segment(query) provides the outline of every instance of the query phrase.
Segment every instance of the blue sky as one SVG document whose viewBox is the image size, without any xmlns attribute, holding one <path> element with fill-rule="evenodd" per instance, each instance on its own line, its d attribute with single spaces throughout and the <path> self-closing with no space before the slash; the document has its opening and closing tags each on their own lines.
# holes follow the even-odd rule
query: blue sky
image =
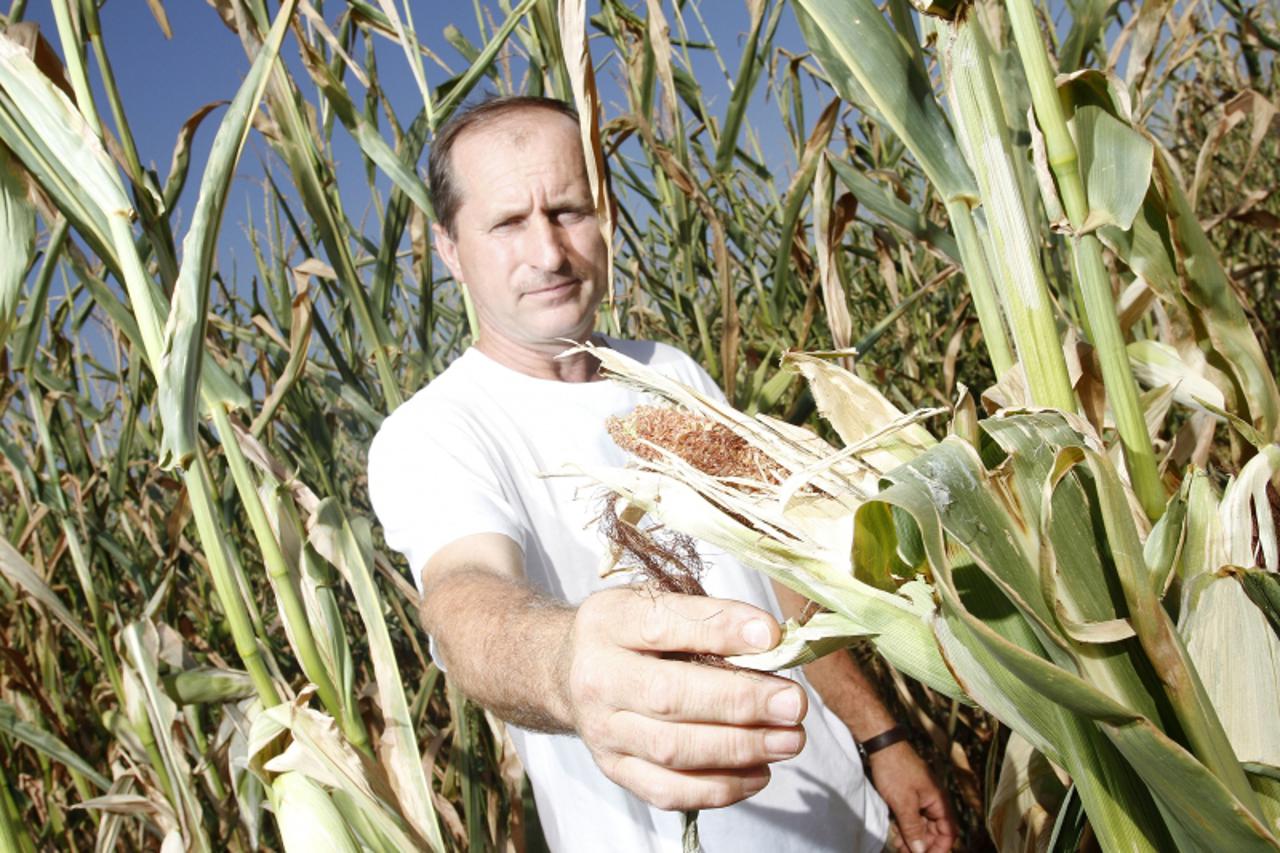
<svg viewBox="0 0 1280 853">
<path fill-rule="evenodd" d="M 204 104 L 232 99 L 249 65 L 237 37 L 223 25 L 210 5 L 193 0 L 168 0 L 163 4 L 174 36 L 167 40 L 144 0 L 114 0 L 101 9 L 104 40 L 143 163 L 156 169 L 163 183 L 180 126 Z M 221 259 L 222 273 L 243 288 L 254 267 L 243 233 L 247 218 L 260 219 L 263 207 L 262 164 L 274 159 L 267 146 L 254 133 L 243 156 L 224 219 Z M 412 9 L 420 39 L 451 67 L 449 71 L 427 61 L 428 84 L 436 86 L 467 66 L 466 60 L 445 40 L 444 29 L 453 24 L 475 44 L 483 44 L 472 3 L 416 2 Z M 735 70 L 750 18 L 744 0 L 706 0 L 698 7 L 730 73 Z M 401 122 L 406 125 L 422 104 L 400 47 L 379 38 L 377 52 L 379 76 Z M 369 208 L 362 161 L 358 149 L 340 125 L 334 130 L 334 151 L 339 163 L 338 179 L 350 217 L 358 221 Z M 794 164 L 790 143 L 785 139 L 774 105 L 766 102 L 763 84 L 750 112 L 771 166 L 785 176 Z M 194 201 L 205 158 L 223 112 L 217 109 L 205 121 L 195 138 L 189 182 L 179 203 L 177 235 L 181 235 Z M 720 67 L 707 51 L 693 51 L 693 70 L 708 96 L 712 112 L 723 112 L 731 90 Z M 609 118 L 620 111 L 622 99 L 613 81 L 619 74 L 604 51 L 609 45 L 597 39 L 597 71 Z M 46 1 L 32 0 L 25 17 L 38 22 L 47 39 L 61 52 L 52 13 Z M 784 11 L 775 45 L 799 54 L 804 48 L 790 11 Z M 480 7 L 500 22 L 504 15 L 494 0 L 481 0 Z M 686 5 L 685 16 L 693 40 L 699 40 L 698 21 Z M 289 39 L 282 54 L 296 70 L 296 45 Z M 332 24 L 345 5 L 331 1 L 325 18 Z M 106 100 L 99 89 L 98 108 L 109 117 Z M 283 166 L 273 163 L 277 177 L 285 177 Z M 306 76 L 299 70 L 295 77 L 305 85 Z M 663 3 L 671 18 L 671 2 Z"/>
</svg>

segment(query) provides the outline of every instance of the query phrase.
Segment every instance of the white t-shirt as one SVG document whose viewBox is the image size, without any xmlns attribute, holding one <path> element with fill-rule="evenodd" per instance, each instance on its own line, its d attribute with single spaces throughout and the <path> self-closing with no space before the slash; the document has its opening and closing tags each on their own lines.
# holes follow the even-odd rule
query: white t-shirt
<svg viewBox="0 0 1280 853">
<path fill-rule="evenodd" d="M 606 435 L 605 419 L 652 400 L 613 381 L 573 383 L 533 378 L 500 365 L 473 347 L 399 408 L 383 423 L 369 451 L 369 493 L 389 545 L 404 554 L 418 584 L 421 570 L 439 548 L 466 535 L 488 532 L 506 534 L 523 549 L 528 584 L 549 595 L 576 604 L 595 591 L 627 581 L 598 575 L 607 544 L 593 522 L 602 504 L 598 489 L 575 478 L 538 476 L 571 463 L 587 466 L 623 466 L 628 458 Z M 885 805 L 864 777 L 849 730 L 823 705 L 797 671 L 788 673 L 809 691 L 806 746 L 798 757 L 772 765 L 772 780 L 761 793 L 728 808 L 702 811 L 698 821 L 705 851 L 880 851 L 889 824 Z M 680 814 L 655 809 L 605 777 L 579 738 L 508 728 L 533 785 L 540 821 L 551 849 L 558 853 L 643 852 L 680 851 Z M 748 602 L 777 614 L 779 610 L 767 580 L 717 550 L 700 548 L 708 569 L 702 579 L 708 595 Z M 689 357 L 664 344 L 608 339 L 609 346 L 707 393 L 721 394 L 707 374 Z"/>
</svg>

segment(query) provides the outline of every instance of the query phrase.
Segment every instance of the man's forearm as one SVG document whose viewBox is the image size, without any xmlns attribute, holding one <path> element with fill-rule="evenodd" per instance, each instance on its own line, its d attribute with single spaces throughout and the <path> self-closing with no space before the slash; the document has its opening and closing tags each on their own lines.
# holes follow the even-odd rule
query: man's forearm
<svg viewBox="0 0 1280 853">
<path fill-rule="evenodd" d="M 842 651 L 826 655 L 804 667 L 805 675 L 826 706 L 835 713 L 848 728 L 858 742 L 863 742 L 893 727 L 897 723 L 885 706 L 877 689 L 850 654 Z M 797 618 L 808 603 L 807 598 L 775 582 L 774 589 L 785 618 Z"/>
<path fill-rule="evenodd" d="M 564 696 L 567 645 L 574 618 L 574 609 L 540 595 L 521 582 L 485 570 L 463 568 L 433 579 L 424 590 L 422 613 L 425 627 L 435 640 L 449 675 L 465 694 L 506 721 L 531 730 L 561 733 L 572 731 L 571 716 Z"/>
<path fill-rule="evenodd" d="M 849 728 L 856 741 L 861 743 L 890 729 L 897 723 L 885 706 L 877 689 L 848 651 L 839 651 L 823 657 L 804 667 L 805 675 L 824 702 Z"/>
</svg>

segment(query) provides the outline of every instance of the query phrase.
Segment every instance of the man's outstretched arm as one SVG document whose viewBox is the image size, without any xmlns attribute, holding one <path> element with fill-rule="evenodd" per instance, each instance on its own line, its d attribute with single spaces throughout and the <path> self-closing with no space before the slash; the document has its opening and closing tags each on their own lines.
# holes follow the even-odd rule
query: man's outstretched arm
<svg viewBox="0 0 1280 853">
<path fill-rule="evenodd" d="M 951 849 L 956 839 L 956 824 L 949 798 L 933 777 L 927 766 L 907 741 L 903 740 L 875 752 L 868 758 L 873 785 L 889 807 L 905 845 L 914 853 L 940 853 Z M 836 652 L 804 666 L 805 675 L 822 700 L 846 725 L 857 742 L 862 743 L 891 729 L 898 724 L 881 700 L 877 689 L 849 653 Z M 775 582 L 774 588 L 785 618 L 798 618 L 809 599 Z"/>
<path fill-rule="evenodd" d="M 792 681 L 767 675 L 718 669 L 662 656 L 667 653 L 739 654 L 771 648 L 780 636 L 779 624 L 768 614 L 746 603 L 622 588 L 597 592 L 573 609 L 534 593 L 523 581 L 522 554 L 515 542 L 501 534 L 478 534 L 462 538 L 440 550 L 423 571 L 422 618 L 454 680 L 468 696 L 510 722 L 532 729 L 578 734 L 606 776 L 654 805 L 668 809 L 714 808 L 739 801 L 761 790 L 769 779 L 768 764 L 797 755 L 805 741 L 801 721 L 807 709 L 804 691 Z"/>
</svg>

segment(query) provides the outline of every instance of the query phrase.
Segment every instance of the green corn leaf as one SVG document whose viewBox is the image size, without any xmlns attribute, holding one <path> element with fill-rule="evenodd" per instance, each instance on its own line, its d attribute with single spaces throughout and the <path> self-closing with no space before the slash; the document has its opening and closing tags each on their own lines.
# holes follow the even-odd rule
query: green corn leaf
<svg viewBox="0 0 1280 853">
<path fill-rule="evenodd" d="M 1101 842 L 1109 849 L 1160 850 L 1167 834 L 1156 817 L 1150 796 L 1135 774 L 1088 720 L 1095 719 L 1133 720 L 1134 713 L 1088 688 L 1087 683 L 1046 659 L 1049 653 L 1062 654 L 1057 641 L 1046 633 L 1048 626 L 1014 590 L 1029 587 L 1010 574 L 1022 560 L 1027 575 L 1026 557 L 1000 543 L 1010 537 L 994 508 L 972 499 L 984 492 L 974 483 L 981 467 L 962 443 L 950 438 L 893 474 L 894 484 L 877 497 L 909 513 L 918 526 L 943 603 L 944 621 L 938 622 L 938 636 L 959 681 L 972 696 L 1070 773 L 1086 804 Z M 970 550 L 981 547 L 986 556 L 976 564 L 947 554 L 942 518 L 972 524 L 968 532 L 947 531 Z M 1013 565 L 993 566 L 990 561 L 1004 557 Z M 987 528 L 981 534 L 975 526 L 980 520 Z"/>
<path fill-rule="evenodd" d="M 523 0 L 512 9 L 502 24 L 471 63 L 465 72 L 455 81 L 451 82 L 447 91 L 437 93 L 437 100 L 433 110 L 433 127 L 446 120 L 456 107 L 461 104 L 479 81 L 491 72 L 494 60 L 512 32 L 538 0 Z"/>
<path fill-rule="evenodd" d="M 133 212 L 111 160 L 84 119 L 64 93 L 46 77 L 20 46 L 0 34 L 0 137 L 75 228 L 126 287 L 132 312 L 92 274 L 81 277 L 95 289 L 95 301 L 109 311 L 124 333 L 140 347 L 153 369 L 158 369 L 162 330 L 160 318 L 168 311 L 168 303 L 154 281 L 144 272 L 128 225 Z M 216 363 L 209 360 L 204 368 L 210 394 L 239 407 L 247 404 L 247 396 Z"/>
<path fill-rule="evenodd" d="M 388 772 L 394 775 L 406 817 L 417 832 L 436 850 L 444 850 L 444 845 L 431 795 L 430 784 L 424 773 L 413 720 L 410 714 L 392 643 L 383 614 L 383 603 L 372 574 L 372 547 L 367 538 L 367 525 L 363 537 L 336 500 L 328 497 L 320 502 L 309 525 L 309 540 L 319 553 L 337 568 L 353 592 L 367 635 L 384 723 L 381 742 L 388 757 Z"/>
<path fill-rule="evenodd" d="M 424 214 L 434 217 L 433 209 L 424 182 L 414 171 L 411 164 L 406 164 L 385 141 L 374 125 L 365 118 L 352 100 L 345 83 L 338 79 L 321 60 L 319 56 L 308 50 L 304 55 L 305 65 L 315 83 L 344 126 L 356 141 L 360 148 Z"/>
<path fill-rule="evenodd" d="M 773 649 L 765 652 L 727 657 L 727 662 L 741 667 L 763 671 L 776 671 L 806 665 L 828 654 L 847 647 L 860 637 L 867 636 L 864 629 L 839 613 L 824 612 L 815 615 L 803 625 L 791 618 L 784 624 L 781 639 Z"/>
<path fill-rule="evenodd" d="M 1085 184 L 1090 212 L 1082 228 L 1086 230 L 1105 224 L 1128 230 L 1144 201 L 1150 182 L 1154 158 L 1154 148 L 1148 139 L 1099 106 L 1085 105 L 1076 110 L 1073 118 L 1081 171 Z"/>
<path fill-rule="evenodd" d="M 1150 842 L 1169 833 L 1193 846 L 1212 847 L 1214 834 L 1246 849 L 1269 849 L 1276 842 L 1211 773 L 1144 718 L 1096 690 L 1091 684 L 1046 660 L 1035 646 L 1006 639 L 997 625 L 976 618 L 966 609 L 961 573 L 952 574 L 936 521 L 937 495 L 907 479 L 897 478 L 899 486 L 880 495 L 909 510 L 922 526 L 943 597 L 949 626 L 962 628 L 957 638 L 968 647 L 975 643 L 998 659 L 1000 668 L 985 667 L 976 675 L 989 685 L 1015 680 L 1040 693 L 1052 705 L 1068 713 L 1067 725 L 1088 739 L 1087 719 L 1100 723 L 1122 757 L 1068 738 L 1062 742 L 1061 757 L 1080 790 L 1094 826 L 1105 846 L 1119 845 L 1115 849 L 1151 849 Z M 1155 815 L 1145 792 L 1150 784 L 1166 825 L 1151 822 Z M 962 683 L 972 690 L 962 659 L 950 658 Z M 1194 776 L 1197 781 L 1156 779 L 1167 766 L 1173 774 Z M 1209 796 L 1197 804 L 1188 792 L 1196 790 L 1203 784 Z M 1020 711 L 1036 705 L 1024 695 L 1015 701 Z M 925 456 L 941 454 L 950 442 L 945 442 Z M 965 511 L 960 507 L 952 507 L 951 516 Z M 980 689 L 973 694 L 986 704 Z M 910 464 L 919 469 L 924 457 Z M 1101 789 L 1102 776 L 1111 780 Z M 1117 808 L 1117 800 L 1131 804 Z"/>
<path fill-rule="evenodd" d="M 1238 800 L 1260 817 L 1260 810 L 1222 723 L 1214 709 L 1214 703 L 1201 681 L 1193 656 L 1183 644 L 1150 582 L 1140 556 L 1140 547 L 1136 529 L 1126 516 L 1126 500 L 1117 476 L 1103 455 L 1087 450 L 1074 452 L 1093 475 L 1098 497 L 1098 508 L 1104 524 L 1117 578 L 1123 589 L 1131 623 L 1172 704 L 1194 754 Z M 1205 660 L 1200 668 L 1208 672 L 1231 659 L 1229 655 Z M 1271 690 L 1272 697 L 1280 696 L 1273 678 Z M 1276 657 L 1280 657 L 1280 646 L 1276 646 Z M 1280 673 L 1280 668 L 1272 667 L 1273 673 Z"/>
<path fill-rule="evenodd" d="M 1178 773 L 1193 774 L 1212 787 L 1212 802 L 1206 800 L 1197 811 L 1205 812 L 1194 818 L 1187 816 L 1189 804 L 1184 788 L 1163 781 L 1152 786 L 1170 832 L 1192 844 L 1212 846 L 1212 832 L 1205 832 L 1202 827 L 1213 823 L 1215 832 L 1229 833 L 1243 845 L 1260 850 L 1275 842 L 1255 819 L 1242 811 L 1253 798 L 1251 792 L 1241 794 L 1244 799 L 1235 799 L 1226 785 L 1155 727 L 1149 719 L 1116 701 L 1130 692 L 1126 690 L 1109 697 L 1093 685 L 1044 659 L 1036 646 L 1018 642 L 1012 634 L 1001 635 L 999 623 L 982 622 L 966 614 L 964 587 L 953 585 L 941 545 L 941 536 L 935 532 L 925 537 L 949 613 L 948 624 L 952 624 L 954 615 L 988 651 L 997 655 L 1004 668 L 1061 707 L 1089 719 L 1105 723 L 1104 729 L 1128 762 L 1148 781 L 1159 772 L 1154 768 L 1164 761 Z M 986 547 L 990 536 L 985 539 L 951 526 L 954 522 L 986 513 L 969 506 L 972 489 L 955 487 L 972 479 L 973 473 L 950 473 L 938 465 L 948 457 L 944 453 L 952 442 L 948 441 L 904 467 L 922 474 L 928 470 L 926 479 L 907 478 L 906 470 L 893 476 L 898 485 L 878 496 L 910 509 L 923 530 L 938 524 L 930 519 L 930 512 L 940 511 L 949 531 L 969 547 L 991 552 L 982 562 L 993 560 L 1003 549 Z M 950 658 L 961 682 L 980 701 L 988 701 L 982 690 L 968 680 L 969 673 L 954 657 Z M 1110 505 L 1102 508 L 1101 517 L 1112 521 L 1132 515 L 1132 507 L 1117 508 L 1113 498 Z M 1007 595 L 1018 588 L 1017 579 L 1007 577 L 1007 567 L 991 566 L 987 569 L 994 580 L 1003 576 Z M 1120 573 L 1128 587 L 1146 587 L 1149 602 L 1154 601 L 1155 592 L 1129 569 Z M 1024 428 L 1001 434 L 1010 447 L 1018 446 L 1011 438 L 1035 440 Z M 1092 801 L 1088 788 L 1082 784 L 1082 792 L 1097 827 L 1100 804 Z M 1150 612 L 1153 604 L 1138 604 L 1136 599 L 1130 602 L 1130 614 Z M 1080 769 L 1070 767 L 1074 753 L 1064 750 L 1062 757 L 1079 784 Z M 1085 666 L 1079 671 L 1093 682 L 1095 668 Z M 990 668 L 978 676 L 990 686 L 993 674 Z M 1114 482 L 1103 489 L 1103 494 L 1115 494 Z M 1073 452 L 1087 459 L 1089 451 L 1077 448 Z M 1052 643 L 1043 649 L 1060 658 Z M 1080 537 L 1072 535 L 1073 547 L 1079 550 Z M 1021 418 L 995 419 L 1016 424 Z M 1141 621 L 1151 617 L 1139 618 L 1140 633 L 1147 630 Z M 1122 670 L 1114 670 L 1112 678 L 1122 677 Z M 1016 702 L 1022 712 L 1026 697 Z M 1135 565 L 1131 557 L 1124 556 L 1127 565 Z M 1112 525 L 1108 525 L 1108 535 L 1116 535 Z M 1016 452 L 1010 461 L 1018 468 Z M 1105 676 L 1106 670 L 1096 670 L 1096 676 Z M 1100 456 L 1093 463 L 1097 475 Z M 1066 507 L 1055 507 L 1055 517 Z M 960 458 L 950 451 L 951 458 L 958 462 Z M 1168 653 L 1160 652 L 1167 665 Z M 1023 466 L 1028 475 L 1035 469 Z M 1203 698 L 1189 700 L 1203 703 Z"/>
<path fill-rule="evenodd" d="M 768 4 L 767 0 L 753 0 L 748 5 L 750 12 L 750 24 L 726 113 L 720 128 L 714 166 L 715 172 L 724 173 L 732 165 L 735 152 L 739 143 L 740 131 L 746 116 L 746 110 L 755 82 L 769 52 L 769 37 L 763 46 L 759 44 Z"/>
<path fill-rule="evenodd" d="M 920 70 L 885 17 L 871 0 L 797 0 L 792 6 L 806 40 L 841 95 L 860 105 L 896 134 L 916 158 L 929 180 L 937 187 L 944 200 L 977 197 L 977 187 L 942 110 L 934 99 L 930 82 L 921 76 Z M 841 84 L 847 80 L 856 83 L 857 89 L 845 89 Z"/>
<path fill-rule="evenodd" d="M 1280 435 L 1280 390 L 1216 252 L 1195 216 L 1164 151 L 1157 145 L 1154 159 L 1153 182 L 1130 232 L 1104 227 L 1098 235 L 1147 282 L 1161 299 L 1192 317 L 1198 345 L 1219 355 L 1217 363 L 1231 376 L 1243 399 L 1231 401 L 1231 413 L 1245 417 L 1267 442 Z"/>
<path fill-rule="evenodd" d="M 126 685 L 130 685 L 136 710 L 129 715 L 137 720 L 143 714 L 154 736 L 155 747 L 162 766 L 155 768 L 169 784 L 168 795 L 182 827 L 184 837 L 195 850 L 208 851 L 213 848 L 205 828 L 189 764 L 180 739 L 172 736 L 177 720 L 178 708 L 163 690 L 158 670 L 159 643 L 154 624 L 146 623 L 130 623 L 122 631 L 123 645 L 132 668 L 124 671 Z"/>
<path fill-rule="evenodd" d="M 1277 616 L 1275 609 L 1268 613 L 1250 593 L 1252 579 L 1264 574 L 1276 599 L 1270 606 L 1280 605 L 1280 587 L 1273 574 L 1254 571 L 1205 578 L 1193 603 L 1183 614 L 1179 627 L 1190 657 L 1196 664 L 1209 698 L 1219 717 L 1238 760 L 1280 765 L 1280 731 L 1268 714 L 1260 713 L 1260 709 L 1280 707 L 1280 636 L 1275 625 L 1267 620 Z"/>
<path fill-rule="evenodd" d="M 273 773 L 298 772 L 331 790 L 338 808 L 348 814 L 347 827 L 354 830 L 364 829 L 361 840 L 378 851 L 421 849 L 425 842 L 413 830 L 397 799 L 395 790 L 387 777 L 388 769 L 355 750 L 342 736 L 333 718 L 305 706 L 308 696 L 304 693 L 291 703 L 282 703 L 257 714 L 252 721 L 247 749 L 250 768 L 261 778 L 269 780 Z M 283 751 L 279 751 L 279 741 L 286 732 L 291 737 Z"/>
<path fill-rule="evenodd" d="M 110 257 L 112 241 L 108 219 L 112 217 L 128 217 L 132 209 L 121 187 L 110 159 L 69 99 L 44 76 L 20 45 L 0 33 L 0 137 L 12 153 L 49 193 L 101 257 Z"/>
<path fill-rule="evenodd" d="M 16 708 L 0 699 L 0 730 L 15 740 L 26 745 L 52 759 L 83 775 L 101 790 L 107 790 L 111 783 L 88 762 L 60 739 L 51 733 L 19 718 Z"/>
<path fill-rule="evenodd" d="M 1259 820 L 1189 753 L 1154 728 L 1141 726 L 1106 727 L 1106 731 L 1132 765 L 1138 769 L 1156 797 L 1166 822 L 1176 841 L 1176 849 L 1275 851 L 1280 845 L 1280 837 Z"/>
<path fill-rule="evenodd" d="M 1079 0 L 1072 5 L 1071 27 L 1062 46 L 1058 69 L 1059 73 L 1069 73 L 1079 68 L 1087 51 L 1096 45 L 1103 34 L 1112 5 L 1108 0 Z"/>
<path fill-rule="evenodd" d="M 931 222 L 919 211 L 901 200 L 892 191 L 862 174 L 852 165 L 838 158 L 828 156 L 828 161 L 834 171 L 853 194 L 861 205 L 916 239 L 922 240 L 955 261 L 960 261 L 960 251 L 955 239 L 951 234 Z"/>
<path fill-rule="evenodd" d="M 1280 573 L 1280 535 L 1271 504 L 1271 495 L 1280 479 L 1280 445 L 1268 445 L 1262 447 L 1231 481 L 1223 493 L 1219 513 L 1222 529 L 1224 563 L 1247 568 L 1256 566 Z M 1204 569 L 1212 571 L 1219 566 L 1208 565 Z"/>
<path fill-rule="evenodd" d="M 33 209 L 26 199 L 26 191 L 15 164 L 4 146 L 0 144 L 0 348 L 4 343 L 15 319 L 22 286 L 35 246 L 35 217 Z"/>
<path fill-rule="evenodd" d="M 47 610 L 56 620 L 62 624 L 96 657 L 100 657 L 100 652 L 93 636 L 53 590 L 40 576 L 25 558 L 4 539 L 0 536 L 0 571 L 8 581 L 31 597 Z"/>
<path fill-rule="evenodd" d="M 1046 699 L 1037 689 L 1012 674 L 962 619 L 950 615 L 934 621 L 934 632 L 944 657 L 955 673 L 957 681 L 968 696 L 1059 766 L 1067 767 L 1067 758 L 1063 752 L 1068 730 L 1072 722 L 1060 706 Z M 964 584 L 964 599 L 981 612 L 985 603 L 998 607 L 1003 603 L 1001 593 L 992 585 L 979 580 L 976 569 L 959 561 L 953 569 Z M 1015 634 L 1019 640 L 1028 644 L 1036 642 L 1024 623 L 1011 615 L 999 620 L 987 619 L 1002 634 Z M 886 497 L 896 502 L 891 489 L 886 491 Z"/>
<path fill-rule="evenodd" d="M 183 244 L 183 259 L 161 344 L 158 363 L 159 407 L 164 429 L 161 451 L 161 465 L 186 467 L 195 452 L 205 338 L 212 274 L 223 210 L 237 163 L 251 128 L 251 120 L 263 95 L 297 1 L 285 0 L 268 36 L 220 126 L 212 147 L 191 224 Z"/>
<path fill-rule="evenodd" d="M 1275 573 L 1254 569 L 1243 571 L 1237 576 L 1248 596 L 1265 616 L 1274 631 L 1280 638 L 1280 577 Z"/>
</svg>

